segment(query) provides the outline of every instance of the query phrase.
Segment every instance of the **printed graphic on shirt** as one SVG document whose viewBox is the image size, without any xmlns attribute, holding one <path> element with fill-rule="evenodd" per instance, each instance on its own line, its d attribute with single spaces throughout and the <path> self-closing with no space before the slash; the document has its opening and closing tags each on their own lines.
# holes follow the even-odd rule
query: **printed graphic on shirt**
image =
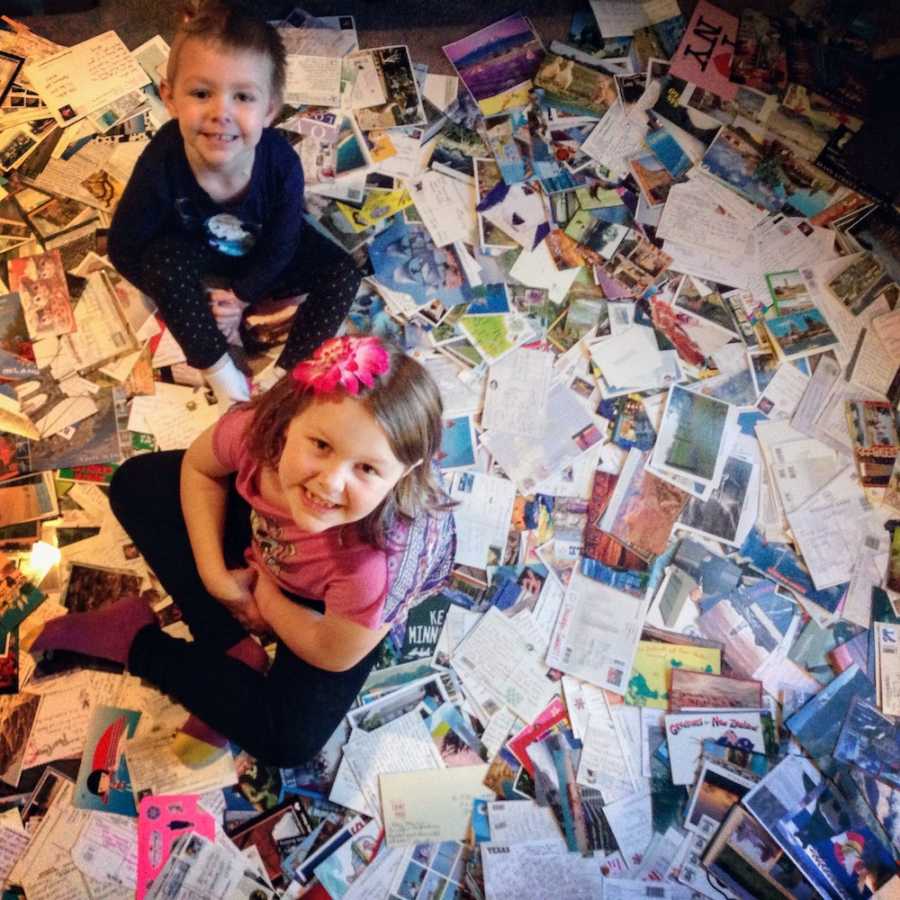
<svg viewBox="0 0 900 900">
<path fill-rule="evenodd" d="M 205 235 L 211 247 L 228 256 L 244 256 L 254 247 L 259 229 L 258 225 L 243 222 L 233 215 L 221 213 L 211 217 L 204 224 Z"/>
<path fill-rule="evenodd" d="M 238 257 L 247 255 L 255 246 L 262 227 L 259 223 L 246 222 L 231 213 L 218 213 L 205 219 L 190 198 L 178 198 L 175 202 L 175 208 L 184 227 L 191 232 L 201 232 L 210 247 L 227 256 Z"/>
<path fill-rule="evenodd" d="M 276 575 L 280 574 L 283 569 L 283 563 L 293 556 L 295 552 L 294 542 L 282 540 L 283 530 L 277 522 L 264 516 L 253 510 L 250 517 L 253 539 L 266 566 Z"/>
</svg>

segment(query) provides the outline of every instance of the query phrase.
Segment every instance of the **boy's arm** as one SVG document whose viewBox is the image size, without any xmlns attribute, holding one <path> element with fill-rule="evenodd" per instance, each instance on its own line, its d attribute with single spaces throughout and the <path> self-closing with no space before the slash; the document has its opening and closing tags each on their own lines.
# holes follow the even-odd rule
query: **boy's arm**
<svg viewBox="0 0 900 900">
<path fill-rule="evenodd" d="M 220 462 L 213 451 L 213 433 L 216 426 L 211 426 L 192 443 L 182 462 L 180 485 L 181 503 L 192 549 L 200 577 L 212 595 L 227 602 L 245 602 L 252 598 L 253 571 L 248 569 L 229 571 L 224 561 L 223 547 L 229 468 Z"/>
<path fill-rule="evenodd" d="M 173 207 L 173 199 L 165 197 L 162 189 L 165 178 L 164 167 L 159 146 L 154 147 L 155 139 L 147 147 L 139 158 L 115 211 L 108 234 L 108 256 L 115 268 L 130 282 L 141 289 L 142 276 L 142 257 L 148 243 L 162 231 L 166 217 Z"/>
<path fill-rule="evenodd" d="M 348 670 L 358 663 L 381 642 L 390 629 L 389 624 L 377 629 L 370 629 L 338 615 L 327 612 L 323 615 L 290 600 L 267 572 L 259 571 L 254 595 L 261 615 L 275 633 L 294 654 L 309 664 L 327 671 L 339 672 Z"/>
<path fill-rule="evenodd" d="M 304 178 L 299 158 L 287 142 L 280 138 L 267 149 L 269 155 L 266 162 L 277 171 L 269 173 L 267 188 L 274 199 L 268 211 L 257 244 L 247 259 L 247 265 L 242 275 L 235 280 L 232 289 L 241 301 L 252 303 L 265 298 L 297 253 L 304 224 Z"/>
</svg>

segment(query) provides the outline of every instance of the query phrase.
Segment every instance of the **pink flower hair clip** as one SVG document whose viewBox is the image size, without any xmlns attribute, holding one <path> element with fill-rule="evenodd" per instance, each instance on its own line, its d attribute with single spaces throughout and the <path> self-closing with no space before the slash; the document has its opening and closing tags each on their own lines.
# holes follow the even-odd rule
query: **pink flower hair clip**
<svg viewBox="0 0 900 900">
<path fill-rule="evenodd" d="M 297 364 L 292 371 L 292 378 L 300 389 L 311 389 L 316 395 L 331 393 L 340 385 L 351 395 L 357 395 L 361 385 L 372 388 L 375 377 L 387 372 L 390 366 L 389 354 L 377 337 L 353 337 L 345 336 L 328 339 L 315 350 L 312 357 Z"/>
</svg>

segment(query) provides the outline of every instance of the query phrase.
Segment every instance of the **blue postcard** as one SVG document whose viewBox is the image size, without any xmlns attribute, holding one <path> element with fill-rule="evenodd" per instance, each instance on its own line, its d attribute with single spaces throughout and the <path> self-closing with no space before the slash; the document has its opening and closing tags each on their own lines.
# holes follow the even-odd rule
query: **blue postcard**
<svg viewBox="0 0 900 900">
<path fill-rule="evenodd" d="M 100 705 L 94 711 L 86 738 L 84 752 L 76 781 L 73 805 L 77 808 L 108 812 L 137 817 L 137 811 L 124 751 L 127 740 L 133 736 L 141 714 L 137 711 Z"/>
</svg>

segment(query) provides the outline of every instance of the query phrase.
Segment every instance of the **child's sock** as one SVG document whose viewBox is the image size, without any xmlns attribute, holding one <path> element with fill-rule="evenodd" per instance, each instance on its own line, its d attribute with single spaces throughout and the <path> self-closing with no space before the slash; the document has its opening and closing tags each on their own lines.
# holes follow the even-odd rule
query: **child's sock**
<svg viewBox="0 0 900 900">
<path fill-rule="evenodd" d="M 207 761 L 212 747 L 219 751 L 227 746 L 228 740 L 223 736 L 196 716 L 191 715 L 182 727 L 174 745 L 173 749 L 186 765 L 200 764 L 200 760 Z M 247 636 L 229 649 L 226 655 L 238 660 L 256 671 L 264 671 L 270 661 L 264 649 L 251 637 Z M 202 742 L 201 747 L 196 744 Z"/>
<path fill-rule="evenodd" d="M 135 635 L 145 626 L 156 622 L 155 615 L 145 601 L 136 597 L 128 597 L 99 610 L 82 613 L 69 613 L 48 622 L 32 645 L 31 651 L 65 650 L 110 660 L 125 665 Z"/>
<path fill-rule="evenodd" d="M 207 382 L 215 394 L 219 404 L 225 409 L 236 402 L 243 402 L 250 399 L 250 392 L 247 377 L 239 371 L 230 355 L 226 352 L 214 365 L 206 369 L 201 370 Z"/>
</svg>

